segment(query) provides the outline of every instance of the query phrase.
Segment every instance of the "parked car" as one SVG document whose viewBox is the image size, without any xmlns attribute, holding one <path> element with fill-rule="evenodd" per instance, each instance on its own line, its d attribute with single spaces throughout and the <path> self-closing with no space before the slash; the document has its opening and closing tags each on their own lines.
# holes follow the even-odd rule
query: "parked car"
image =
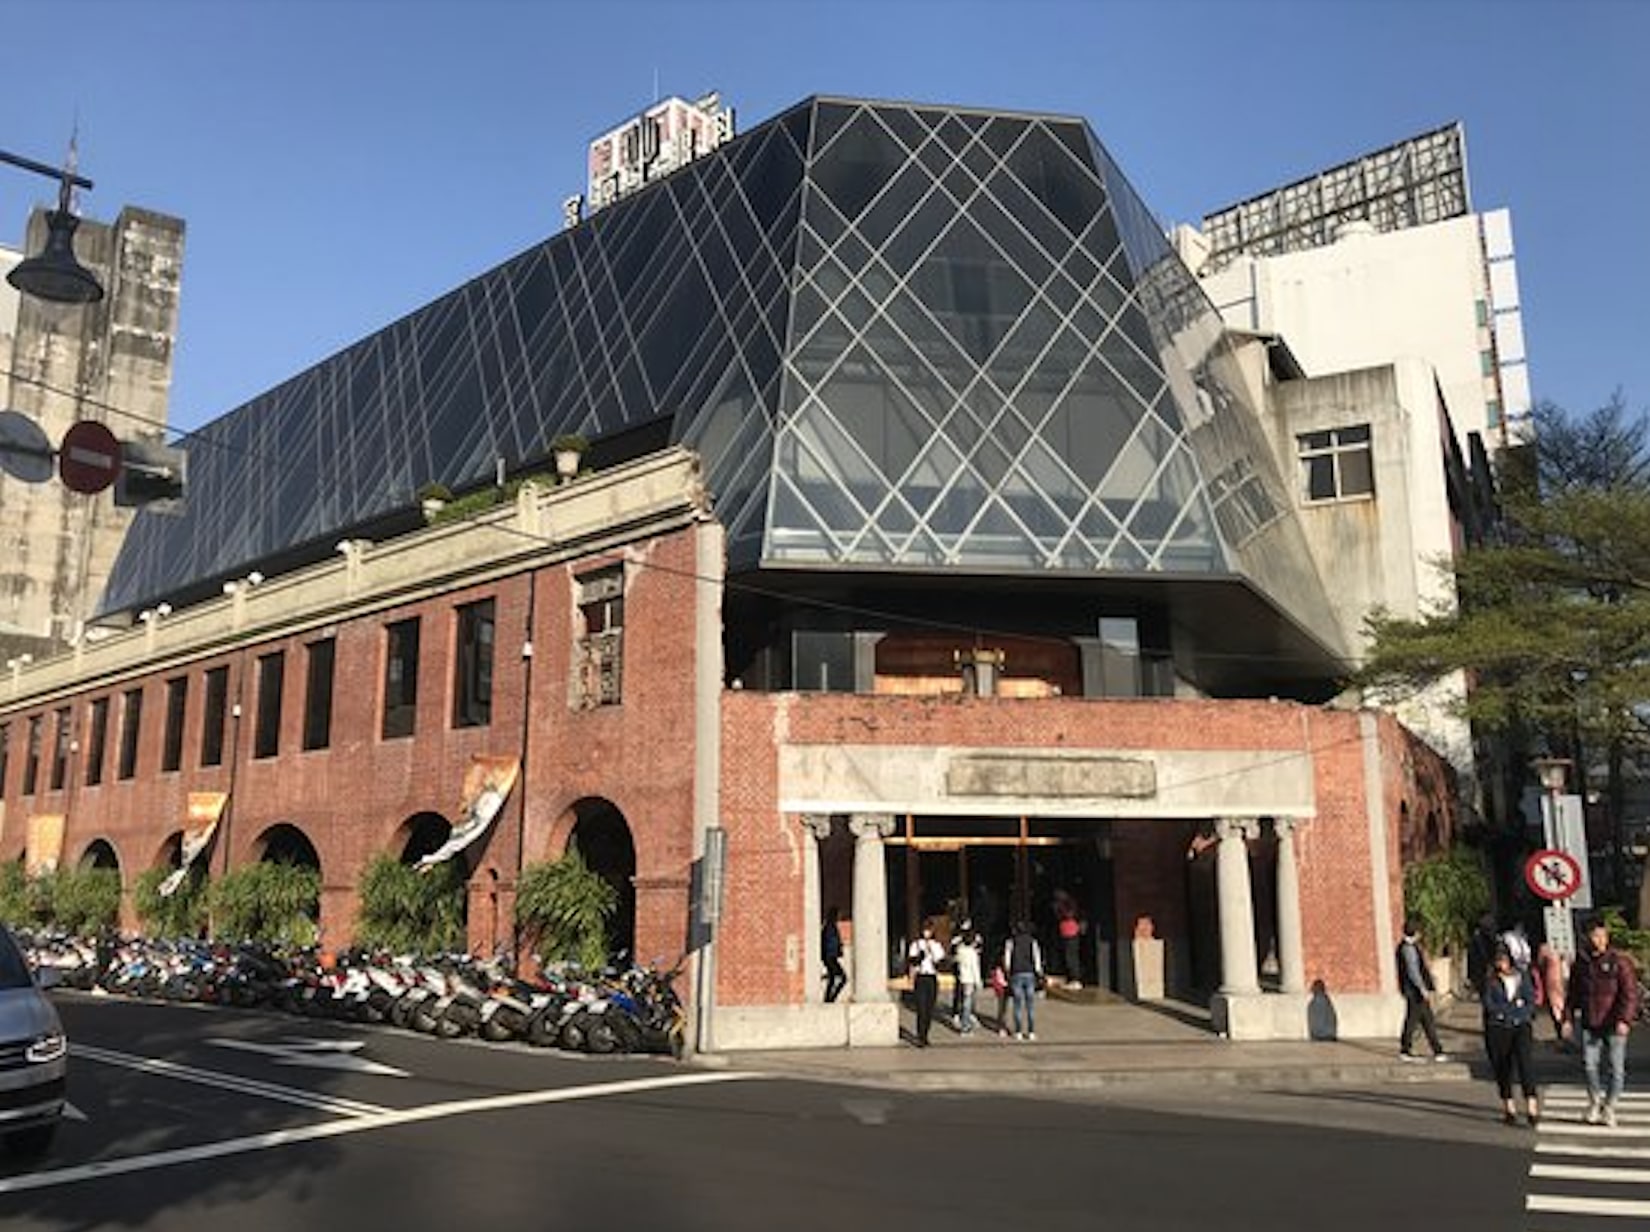
<svg viewBox="0 0 1650 1232">
<path fill-rule="evenodd" d="M 9 931 L 0 925 L 0 1133 L 11 1152 L 28 1155 L 42 1154 L 49 1148 L 63 1114 L 65 1099 L 67 1041 L 58 1015 L 43 989 L 56 983 L 57 971 L 44 967 L 37 982 Z"/>
</svg>

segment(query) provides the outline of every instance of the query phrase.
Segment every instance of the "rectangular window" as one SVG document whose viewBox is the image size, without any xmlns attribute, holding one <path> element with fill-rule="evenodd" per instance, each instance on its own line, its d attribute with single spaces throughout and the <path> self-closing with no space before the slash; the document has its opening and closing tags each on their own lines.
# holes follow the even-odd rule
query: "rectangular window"
<svg viewBox="0 0 1650 1232">
<path fill-rule="evenodd" d="M 142 713 L 143 694 L 140 688 L 126 691 L 123 696 L 122 727 L 119 754 L 118 777 L 123 780 L 134 778 L 136 771 Z"/>
<path fill-rule="evenodd" d="M 1306 501 L 1317 502 L 1374 495 L 1371 429 L 1368 424 L 1349 427 L 1302 434 L 1297 437 Z"/>
<path fill-rule="evenodd" d="M 253 755 L 257 758 L 268 758 L 278 755 L 279 746 L 284 676 L 284 652 L 274 652 L 258 657 L 257 704 Z"/>
<path fill-rule="evenodd" d="M 1102 617 L 1099 622 L 1101 649 L 1101 679 L 1104 695 L 1108 697 L 1137 697 L 1141 695 L 1141 653 L 1138 622 L 1132 617 Z"/>
<path fill-rule="evenodd" d="M 856 685 L 854 633 L 800 630 L 792 634 L 793 687 L 799 691 L 854 692 Z"/>
<path fill-rule="evenodd" d="M 70 741 L 71 725 L 71 708 L 65 707 L 57 710 L 55 716 L 54 746 L 50 778 L 51 790 L 56 791 L 62 790 L 66 780 Z"/>
<path fill-rule="evenodd" d="M 330 745 L 330 741 L 336 650 L 336 639 L 328 638 L 306 645 L 307 663 L 304 729 L 302 747 L 306 750 L 324 749 Z"/>
<path fill-rule="evenodd" d="M 34 795 L 38 787 L 38 779 L 42 742 L 43 716 L 33 716 L 29 720 L 26 755 L 24 765 L 22 788 L 22 795 Z"/>
<path fill-rule="evenodd" d="M 205 677 L 205 694 L 200 758 L 202 766 L 219 766 L 223 761 L 227 699 L 228 667 L 217 667 L 207 670 Z"/>
<path fill-rule="evenodd" d="M 415 729 L 420 622 L 417 617 L 386 625 L 386 656 L 383 698 L 382 736 L 386 739 L 411 736 Z"/>
<path fill-rule="evenodd" d="M 88 786 L 96 786 L 102 783 L 106 752 L 110 699 L 102 696 L 91 703 L 90 732 L 85 773 L 85 781 Z"/>
<path fill-rule="evenodd" d="M 494 652 L 495 602 L 489 599 L 459 607 L 457 614 L 453 726 L 458 727 L 484 726 L 490 723 Z"/>
<path fill-rule="evenodd" d="M 0 724 L 0 800 L 3 800 L 5 794 L 9 768 L 9 748 L 10 724 Z"/>
<path fill-rule="evenodd" d="M 162 771 L 177 771 L 181 768 L 185 715 L 187 703 L 188 677 L 175 677 L 166 682 L 166 721 L 163 748 Z"/>
<path fill-rule="evenodd" d="M 574 647 L 574 704 L 582 709 L 621 702 L 624 601 L 624 574 L 621 566 L 592 573 L 576 580 L 581 630 Z"/>
</svg>

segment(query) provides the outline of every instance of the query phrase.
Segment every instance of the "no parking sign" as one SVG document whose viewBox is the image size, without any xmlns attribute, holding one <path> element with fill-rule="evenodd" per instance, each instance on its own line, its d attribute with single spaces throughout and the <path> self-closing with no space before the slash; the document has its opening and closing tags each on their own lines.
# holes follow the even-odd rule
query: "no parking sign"
<svg viewBox="0 0 1650 1232">
<path fill-rule="evenodd" d="M 1532 854 L 1526 862 L 1524 872 L 1526 883 L 1535 895 L 1552 902 L 1567 901 L 1575 896 L 1581 888 L 1583 876 L 1580 864 L 1569 852 L 1555 849 L 1543 849 Z"/>
</svg>

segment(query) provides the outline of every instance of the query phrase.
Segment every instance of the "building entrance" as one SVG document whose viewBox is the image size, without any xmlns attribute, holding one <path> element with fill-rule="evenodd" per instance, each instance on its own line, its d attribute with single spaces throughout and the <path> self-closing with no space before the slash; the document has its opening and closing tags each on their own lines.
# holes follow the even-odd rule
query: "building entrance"
<svg viewBox="0 0 1650 1232">
<path fill-rule="evenodd" d="M 927 921 L 945 942 L 965 918 L 985 936 L 988 970 L 1018 917 L 1029 919 L 1042 948 L 1046 971 L 1065 980 L 1080 980 L 1085 986 L 1115 989 L 1115 891 L 1108 822 L 1095 819 L 905 817 L 888 841 L 888 896 L 893 970 L 902 970 L 909 942 Z M 1074 915 L 1081 930 L 1073 948 L 1059 934 L 1062 915 Z"/>
</svg>

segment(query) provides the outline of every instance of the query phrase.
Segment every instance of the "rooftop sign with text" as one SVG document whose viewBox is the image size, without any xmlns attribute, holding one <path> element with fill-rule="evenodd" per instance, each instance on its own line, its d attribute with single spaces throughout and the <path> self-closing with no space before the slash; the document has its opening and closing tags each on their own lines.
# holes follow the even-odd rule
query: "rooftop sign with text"
<svg viewBox="0 0 1650 1232">
<path fill-rule="evenodd" d="M 592 214 L 731 140 L 735 133 L 733 109 L 722 106 L 719 94 L 711 93 L 691 103 L 675 96 L 663 100 L 593 141 L 589 148 L 587 197 L 572 196 L 564 202 L 564 224 L 570 227 L 582 220 L 586 208 Z"/>
</svg>

